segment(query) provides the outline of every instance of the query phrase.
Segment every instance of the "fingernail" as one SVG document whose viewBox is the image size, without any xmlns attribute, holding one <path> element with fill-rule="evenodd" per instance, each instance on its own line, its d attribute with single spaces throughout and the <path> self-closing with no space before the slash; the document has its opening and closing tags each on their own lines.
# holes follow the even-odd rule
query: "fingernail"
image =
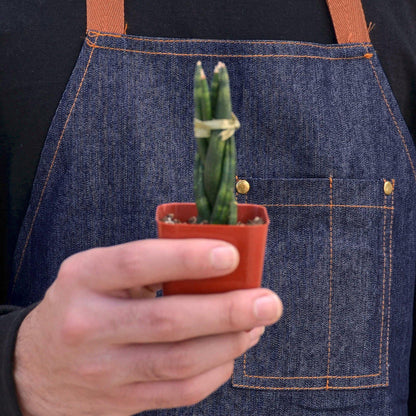
<svg viewBox="0 0 416 416">
<path fill-rule="evenodd" d="M 257 327 L 251 330 L 249 334 L 250 336 L 251 341 L 251 345 L 249 346 L 252 346 L 256 344 L 265 331 L 265 327 L 263 326 L 259 327 Z"/>
<path fill-rule="evenodd" d="M 210 257 L 211 263 L 214 268 L 218 270 L 229 270 L 233 269 L 236 265 L 238 261 L 238 253 L 237 249 L 232 246 L 220 246 L 222 247 L 217 247 L 211 250 Z"/>
<path fill-rule="evenodd" d="M 278 320 L 280 313 L 279 306 L 280 302 L 277 295 L 271 294 L 270 295 L 264 296 L 257 299 L 254 304 L 254 314 L 257 320 L 265 324 L 272 323 Z"/>
</svg>

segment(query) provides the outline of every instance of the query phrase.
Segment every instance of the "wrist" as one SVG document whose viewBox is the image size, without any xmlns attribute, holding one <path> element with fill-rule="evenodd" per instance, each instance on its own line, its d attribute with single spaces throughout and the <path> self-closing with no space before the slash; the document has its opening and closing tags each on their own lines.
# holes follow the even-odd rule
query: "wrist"
<svg viewBox="0 0 416 416">
<path fill-rule="evenodd" d="M 31 310 L 22 321 L 17 334 L 15 344 L 13 362 L 13 375 L 15 395 L 17 405 L 20 411 L 19 416 L 41 416 L 45 414 L 41 409 L 41 403 L 43 395 L 37 391 L 41 385 L 40 380 L 36 376 L 35 366 L 36 360 L 36 345 L 31 335 L 32 317 L 36 311 Z"/>
<path fill-rule="evenodd" d="M 1 416 L 22 416 L 18 401 L 16 385 L 14 377 L 14 358 L 17 335 L 23 321 L 36 305 L 33 305 L 27 308 L 21 308 L 1 307 L 0 318 L 0 393 L 2 409 Z"/>
</svg>

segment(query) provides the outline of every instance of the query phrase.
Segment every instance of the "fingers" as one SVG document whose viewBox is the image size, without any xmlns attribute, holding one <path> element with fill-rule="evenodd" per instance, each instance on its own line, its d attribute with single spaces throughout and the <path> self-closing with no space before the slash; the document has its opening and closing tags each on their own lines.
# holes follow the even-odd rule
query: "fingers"
<svg viewBox="0 0 416 416">
<path fill-rule="evenodd" d="M 118 378 L 117 383 L 124 384 L 147 381 L 178 380 L 190 378 L 206 372 L 213 368 L 223 365 L 237 358 L 258 342 L 264 331 L 264 327 L 258 327 L 248 332 L 244 331 L 236 333 L 219 335 L 193 339 L 177 343 L 129 345 L 118 349 L 116 355 L 112 356 L 112 361 L 117 362 L 117 373 L 110 375 Z"/>
<path fill-rule="evenodd" d="M 116 246 L 88 250 L 71 256 L 62 263 L 58 276 L 62 279 L 68 278 L 73 284 L 75 276 L 78 282 L 96 291 L 112 291 L 133 288 L 139 286 L 151 285 L 167 281 L 183 279 L 194 279 L 218 276 L 230 273 L 236 268 L 239 260 L 238 250 L 233 246 L 220 240 L 198 239 L 181 239 L 177 240 L 159 239 L 151 239 L 132 242 Z"/>
<path fill-rule="evenodd" d="M 145 383 L 136 383 L 123 387 L 123 405 L 132 413 L 145 410 L 181 407 L 194 405 L 210 395 L 229 379 L 232 375 L 234 363 L 232 361 L 225 364 L 200 375 L 190 378 L 182 380 L 168 381 L 161 381 Z"/>
<path fill-rule="evenodd" d="M 83 326 L 86 336 L 95 336 L 98 340 L 114 344 L 172 342 L 209 335 L 248 330 L 257 326 L 270 325 L 276 322 L 282 314 L 282 303 L 275 293 L 266 288 L 235 291 L 221 294 L 173 296 L 154 299 L 130 300 L 114 300 L 105 307 L 96 306 L 98 313 L 89 313 L 83 317 Z M 88 326 L 88 319 L 92 320 Z"/>
</svg>

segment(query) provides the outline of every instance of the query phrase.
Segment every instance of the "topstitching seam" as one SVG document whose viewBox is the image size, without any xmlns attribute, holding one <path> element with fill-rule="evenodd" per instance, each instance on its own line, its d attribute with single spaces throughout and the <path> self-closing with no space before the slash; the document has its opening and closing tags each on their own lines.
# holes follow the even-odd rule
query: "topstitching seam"
<svg viewBox="0 0 416 416">
<path fill-rule="evenodd" d="M 380 376 L 381 372 L 373 374 L 368 374 L 345 376 L 326 375 L 318 376 L 281 376 L 283 377 L 275 376 L 265 376 L 248 374 L 246 369 L 247 365 L 247 353 L 243 356 L 244 370 L 244 376 L 247 378 L 268 379 L 275 380 L 313 380 L 326 379 L 324 380 L 331 379 L 354 379 L 375 377 Z M 332 386 L 326 384 L 324 388 L 331 388 Z"/>
<path fill-rule="evenodd" d="M 332 306 L 333 284 L 333 182 L 332 177 L 329 177 L 329 197 L 330 201 L 329 214 L 329 249 L 330 253 L 329 266 L 329 286 L 328 321 L 328 339 L 327 343 L 328 347 L 327 358 L 327 371 L 326 388 L 329 389 L 330 362 L 331 354 L 331 345 L 332 313 Z"/>
<path fill-rule="evenodd" d="M 387 319 L 386 342 L 386 385 L 389 385 L 389 352 L 390 330 L 390 324 L 391 302 L 391 294 L 392 274 L 393 268 L 392 270 L 393 254 L 393 227 L 394 209 L 391 213 L 390 224 L 390 228 L 389 251 L 389 285 L 388 298 Z M 392 179 L 393 191 L 391 194 L 391 206 L 394 207 L 394 201 L 395 181 L 396 180 Z"/>
<path fill-rule="evenodd" d="M 251 389 L 260 390 L 318 390 L 352 390 L 368 388 L 381 387 L 385 387 L 389 384 L 381 384 L 357 386 L 350 386 L 346 387 L 342 386 L 339 387 L 335 386 L 330 386 L 327 388 L 326 386 L 310 387 L 281 387 L 261 386 L 257 386 L 241 384 L 233 384 L 234 387 L 246 387 Z"/>
<path fill-rule="evenodd" d="M 387 263 L 386 248 L 386 235 L 387 215 L 387 211 L 384 211 L 383 220 L 383 232 L 382 245 L 383 259 L 383 263 L 382 298 L 382 306 L 381 329 L 380 334 L 379 357 L 379 370 L 381 373 L 382 361 L 382 350 L 384 327 L 385 305 L 385 294 L 386 272 Z M 387 196 L 388 195 L 384 194 L 384 204 L 387 205 Z M 386 182 L 385 178 L 383 182 Z"/>
<path fill-rule="evenodd" d="M 129 35 L 119 35 L 106 33 L 95 31 L 88 31 L 87 35 L 91 37 L 105 37 L 124 38 L 135 41 L 141 42 L 166 43 L 212 43 L 235 44 L 253 44 L 251 45 L 263 44 L 270 45 L 268 44 L 290 45 L 309 46 L 322 49 L 350 49 L 365 45 L 371 47 L 372 43 L 362 44 L 364 43 L 359 43 L 344 45 L 320 45 L 312 43 L 299 41 L 284 41 L 262 40 L 249 40 L 205 39 L 190 39 L 186 38 L 180 39 L 167 39 L 145 38 Z"/>
<path fill-rule="evenodd" d="M 19 262 L 13 281 L 13 290 L 18 279 L 19 274 L 22 266 L 25 255 L 33 230 L 34 225 L 41 206 L 46 189 L 51 175 L 62 140 L 70 119 L 76 104 L 82 86 L 87 74 L 91 61 L 93 53 L 95 49 L 92 47 L 89 57 L 83 76 L 81 80 L 69 112 L 67 117 L 62 131 L 57 143 L 53 157 L 51 163 L 49 167 L 47 176 L 44 183 L 39 199 L 25 242 L 20 258 Z"/>
<path fill-rule="evenodd" d="M 344 208 L 355 208 L 376 209 L 393 210 L 393 207 L 386 206 L 368 205 L 360 205 L 338 204 L 285 204 L 262 204 L 263 206 L 268 207 L 305 207 L 309 208 L 313 207 Z"/>
<path fill-rule="evenodd" d="M 86 43 L 93 48 L 104 49 L 123 52 L 138 53 L 143 54 L 165 56 L 172 56 L 195 57 L 216 57 L 223 58 L 227 57 L 234 58 L 301 58 L 316 59 L 336 61 L 341 60 L 345 60 L 368 59 L 363 55 L 348 57 L 326 57 L 310 55 L 272 54 L 217 54 L 195 53 L 160 52 L 139 50 L 133 49 L 119 48 L 97 45 L 93 43 L 88 39 L 86 39 Z"/>
</svg>

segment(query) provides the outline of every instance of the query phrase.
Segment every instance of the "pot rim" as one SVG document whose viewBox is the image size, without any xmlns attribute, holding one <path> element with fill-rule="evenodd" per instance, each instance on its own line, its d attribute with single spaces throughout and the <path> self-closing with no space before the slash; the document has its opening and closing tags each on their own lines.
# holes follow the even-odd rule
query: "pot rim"
<svg viewBox="0 0 416 416">
<path fill-rule="evenodd" d="M 257 204 L 241 203 L 237 203 L 238 210 L 241 206 L 245 210 L 252 210 L 261 211 L 255 214 L 263 219 L 264 223 L 262 224 L 245 224 L 247 223 L 239 224 L 209 224 L 211 223 L 203 224 L 190 224 L 185 222 L 183 223 L 167 223 L 161 220 L 159 213 L 162 208 L 167 206 L 178 207 L 196 207 L 196 202 L 171 202 L 157 205 L 156 212 L 156 221 L 164 226 L 174 226 L 183 225 L 189 227 L 240 227 L 244 226 L 255 227 L 260 227 L 269 226 L 270 222 L 270 219 L 268 215 L 267 208 L 263 205 Z"/>
</svg>

